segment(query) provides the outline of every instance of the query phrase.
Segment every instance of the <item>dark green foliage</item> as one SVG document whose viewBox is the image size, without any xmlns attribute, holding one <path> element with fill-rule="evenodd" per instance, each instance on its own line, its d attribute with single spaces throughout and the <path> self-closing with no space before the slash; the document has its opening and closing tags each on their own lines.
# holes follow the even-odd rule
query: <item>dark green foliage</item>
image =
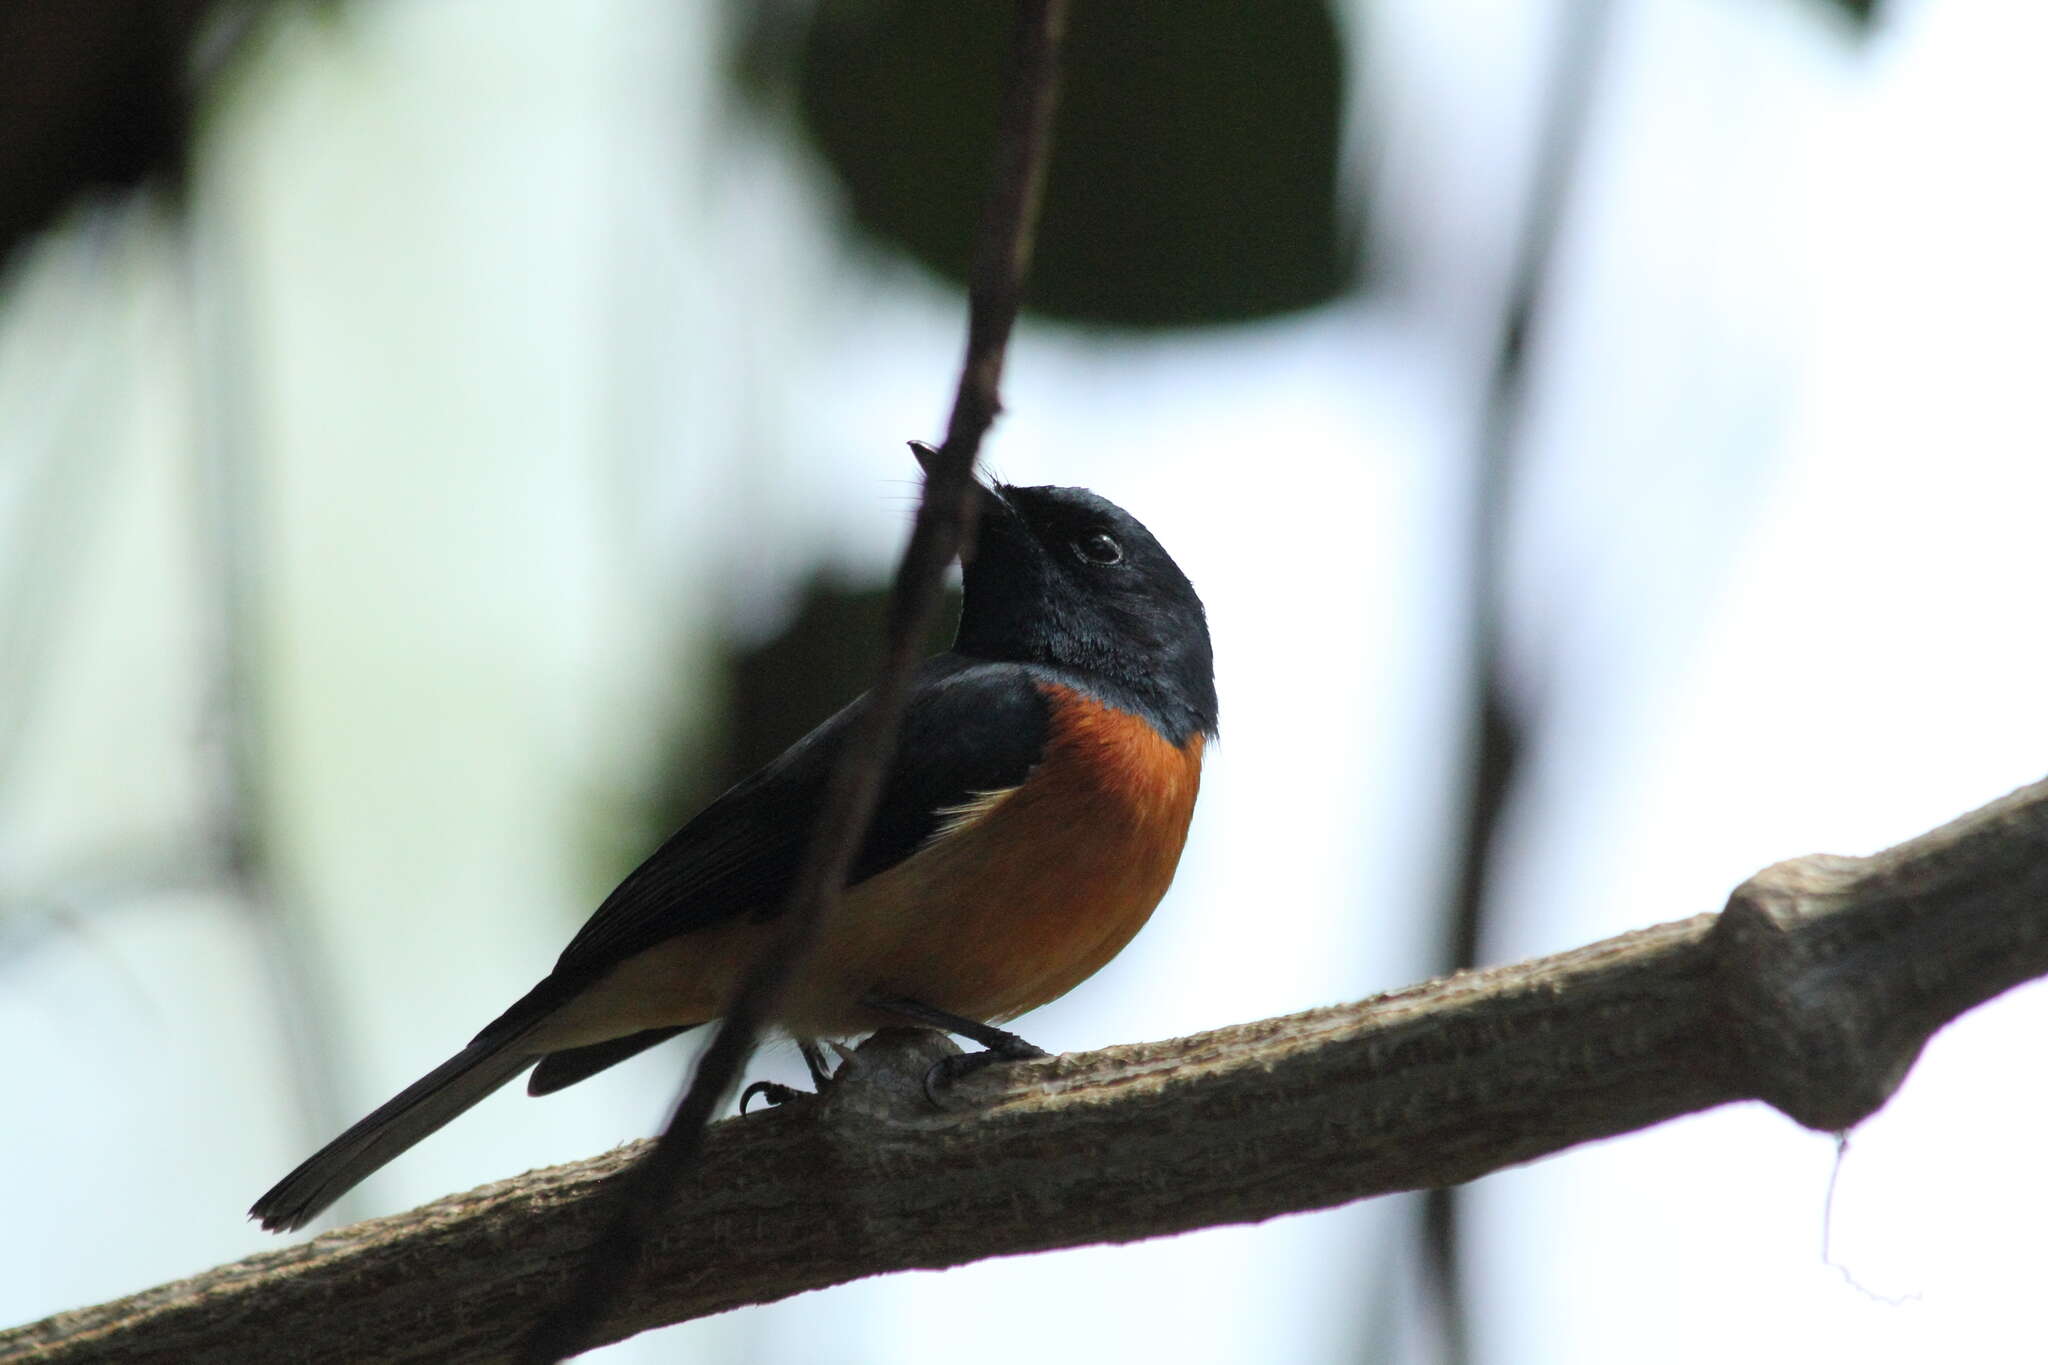
<svg viewBox="0 0 2048 1365">
<path fill-rule="evenodd" d="M 755 647 L 739 650 L 730 658 L 725 761 L 718 790 L 767 763 L 802 735 L 873 685 L 882 663 L 887 584 L 854 584 L 822 574 L 808 583 L 796 614 L 782 631 Z M 925 653 L 938 653 L 950 645 L 959 616 L 960 593 L 951 587 Z"/>
<path fill-rule="evenodd" d="M 0 265 L 5 263 L 16 245 L 57 218 L 83 193 L 125 190 L 159 176 L 176 183 L 189 130 L 188 48 L 207 11 L 201 0 L 9 0 L 0 6 Z"/>
<path fill-rule="evenodd" d="M 850 583 L 823 572 L 806 585 L 794 616 L 781 631 L 755 645 L 731 644 L 720 665 L 722 705 L 711 737 L 675 742 L 648 803 L 610 839 L 597 875 L 608 884 L 629 870 L 634 861 L 736 781 L 759 768 L 874 683 L 881 664 L 887 585 Z M 959 614 L 960 593 L 952 588 L 925 652 L 938 653 L 950 644 Z"/>
<path fill-rule="evenodd" d="M 1322 303 L 1355 283 L 1358 235 L 1336 188 L 1345 68 L 1333 19 L 1318 0 L 1174 0 L 1173 4 L 1084 3 L 1074 7 L 1065 90 L 1028 304 L 1040 312 L 1075 321 L 1145 327 L 1240 322 Z M 962 280 L 984 194 L 1010 19 L 1009 6 L 975 0 L 836 0 L 816 7 L 801 43 L 792 44 L 804 129 L 844 187 L 854 218 L 867 233 L 952 280 Z"/>
</svg>

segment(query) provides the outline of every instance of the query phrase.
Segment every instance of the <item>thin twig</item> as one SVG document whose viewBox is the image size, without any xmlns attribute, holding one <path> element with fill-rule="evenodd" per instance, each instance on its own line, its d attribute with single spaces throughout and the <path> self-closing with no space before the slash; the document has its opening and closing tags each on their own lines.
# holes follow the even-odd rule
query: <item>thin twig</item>
<svg viewBox="0 0 2048 1365">
<path fill-rule="evenodd" d="M 855 723 L 831 780 L 775 942 L 751 967 L 664 1132 L 620 1189 L 616 1213 L 587 1253 L 567 1298 L 538 1321 L 519 1358 L 530 1365 L 555 1361 L 585 1347 L 632 1275 L 655 1219 L 669 1206 L 680 1176 L 700 1156 L 706 1125 L 734 1088 L 786 984 L 811 950 L 834 909 L 877 802 L 922 645 L 940 607 L 944 571 L 966 543 L 973 526 L 972 472 L 983 437 L 1001 408 L 999 382 L 1028 267 L 1049 150 L 1067 0 L 1020 0 L 992 184 L 971 275 L 968 342 L 944 446 L 927 463 L 927 486 L 891 592 L 886 662 Z"/>
</svg>

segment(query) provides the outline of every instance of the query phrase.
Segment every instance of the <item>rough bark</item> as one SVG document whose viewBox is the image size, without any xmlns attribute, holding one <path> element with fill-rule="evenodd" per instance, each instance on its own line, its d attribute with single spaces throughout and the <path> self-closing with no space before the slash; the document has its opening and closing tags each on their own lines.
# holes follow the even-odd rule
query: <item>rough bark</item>
<svg viewBox="0 0 2048 1365">
<path fill-rule="evenodd" d="M 947 1266 L 995 1255 L 1140 1238 L 1455 1183 L 1573 1146 L 1735 1100 L 1761 1098 L 1805 1125 L 1832 1131 L 1856 1124 L 1893 1094 L 1929 1035 L 1958 1014 L 2048 969 L 2048 782 L 2038 783 L 1911 842 L 1868 858 L 1813 856 L 1769 867 L 1734 892 L 1727 909 L 1513 966 L 1463 973 L 1365 1001 L 1174 1039 L 991 1069 L 960 1083 L 941 1112 L 923 1098 L 922 1073 L 951 1041 L 918 1031 L 878 1035 L 824 1098 L 717 1125 L 669 1207 L 655 1215 L 639 1266 L 602 1319 L 597 1341 L 886 1271 Z M 557 1300 L 610 1209 L 607 1193 L 644 1143 L 354 1226 L 131 1297 L 0 1334 L 0 1361 L 493 1361 L 510 1356 L 541 1305 Z"/>
</svg>

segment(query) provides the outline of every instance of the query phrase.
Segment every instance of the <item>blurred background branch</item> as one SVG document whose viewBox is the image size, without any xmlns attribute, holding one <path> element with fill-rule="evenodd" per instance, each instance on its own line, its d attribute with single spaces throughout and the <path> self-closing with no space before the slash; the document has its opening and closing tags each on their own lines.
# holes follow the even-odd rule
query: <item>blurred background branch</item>
<svg viewBox="0 0 2048 1365">
<path fill-rule="evenodd" d="M 1562 219 L 1568 211 L 1600 81 L 1600 62 L 1611 21 L 1610 0 L 1580 0 L 1561 11 L 1552 71 L 1547 75 L 1527 200 L 1519 216 L 1502 311 L 1475 430 L 1466 571 L 1469 580 L 1465 778 L 1451 851 L 1443 967 L 1451 972 L 1480 964 L 1502 819 L 1520 778 L 1533 720 L 1511 677 L 1506 630 L 1509 528 L 1516 482 L 1515 465 L 1532 390 L 1532 335 L 1542 322 L 1546 293 L 1551 289 Z M 1472 1359 L 1466 1290 L 1461 1268 L 1461 1221 L 1457 1188 L 1443 1184 L 1424 1194 L 1421 1228 L 1424 1278 L 1431 1291 L 1445 1365 L 1463 1365 Z"/>
</svg>

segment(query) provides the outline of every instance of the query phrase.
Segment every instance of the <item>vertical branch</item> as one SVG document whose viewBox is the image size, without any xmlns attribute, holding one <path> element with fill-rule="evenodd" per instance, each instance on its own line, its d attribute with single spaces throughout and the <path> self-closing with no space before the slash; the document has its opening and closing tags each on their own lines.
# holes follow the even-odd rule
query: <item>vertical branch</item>
<svg viewBox="0 0 2048 1365">
<path fill-rule="evenodd" d="M 204 568 L 213 594 L 212 669 L 203 734 L 209 751 L 208 861 L 215 866 L 257 950 L 298 1087 L 297 1108 L 312 1132 L 330 1131 L 341 1121 L 331 1037 L 332 1000 L 312 968 L 304 934 L 289 916 L 279 889 L 267 817 L 270 807 L 267 717 L 259 683 L 261 648 L 259 599 L 262 487 L 247 392 L 253 372 L 243 277 L 233 261 L 232 230 L 202 207 L 197 191 L 177 243 L 177 277 L 192 370 L 200 538 L 212 553 Z"/>
<path fill-rule="evenodd" d="M 828 786 L 776 940 L 747 973 L 662 1136 L 622 1182 L 614 1216 L 586 1255 L 564 1301 L 540 1319 L 520 1354 L 524 1362 L 553 1362 L 588 1346 L 637 1262 L 649 1228 L 702 1148 L 705 1125 L 732 1090 L 786 986 L 833 911 L 876 805 L 921 647 L 940 606 L 944 572 L 973 531 L 972 471 L 984 436 L 1000 410 L 1000 378 L 1027 271 L 1048 158 L 1067 0 L 1020 0 L 989 198 L 981 225 L 970 281 L 967 349 L 944 445 L 926 456 L 927 486 L 892 588 L 886 658 L 876 685 L 868 694 Z"/>
<path fill-rule="evenodd" d="M 1507 676 L 1503 635 L 1506 520 L 1530 379 L 1529 338 L 1549 300 L 1559 227 L 1576 177 L 1611 11 L 1611 0 L 1573 0 L 1559 16 L 1558 45 L 1541 122 L 1535 165 L 1507 287 L 1507 296 L 1491 362 L 1474 457 L 1470 533 L 1467 545 L 1470 612 L 1466 644 L 1468 692 L 1466 785 L 1461 801 L 1444 955 L 1446 970 L 1475 966 L 1495 867 L 1497 832 L 1524 755 L 1525 727 Z M 1449 1187 L 1424 1193 L 1422 1275 L 1438 1310 L 1443 1360 L 1460 1365 L 1471 1359 L 1466 1296 L 1459 1269 L 1459 1194 Z"/>
</svg>

